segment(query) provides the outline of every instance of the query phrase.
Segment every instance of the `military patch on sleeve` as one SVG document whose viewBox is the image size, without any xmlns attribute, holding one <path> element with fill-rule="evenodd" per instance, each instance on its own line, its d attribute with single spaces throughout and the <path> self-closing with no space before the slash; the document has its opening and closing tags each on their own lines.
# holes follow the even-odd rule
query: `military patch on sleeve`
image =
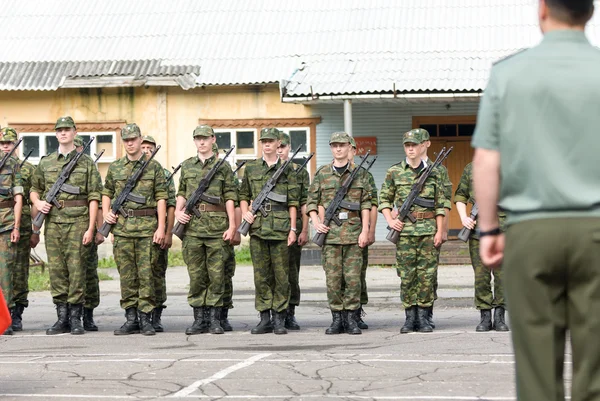
<svg viewBox="0 0 600 401">
<path fill-rule="evenodd" d="M 527 50 L 528 50 L 528 48 L 524 48 L 514 53 L 508 55 L 492 63 L 495 65 L 502 62 L 507 60 Z"/>
</svg>

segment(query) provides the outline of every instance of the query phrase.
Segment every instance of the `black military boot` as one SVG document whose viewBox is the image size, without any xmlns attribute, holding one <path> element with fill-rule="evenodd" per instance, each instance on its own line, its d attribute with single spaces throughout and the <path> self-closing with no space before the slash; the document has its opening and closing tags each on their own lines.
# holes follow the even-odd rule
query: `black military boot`
<svg viewBox="0 0 600 401">
<path fill-rule="evenodd" d="M 98 331 L 98 328 L 94 321 L 93 316 L 93 308 L 84 308 L 83 311 L 83 328 L 87 331 Z"/>
<path fill-rule="evenodd" d="M 476 326 L 476 331 L 479 332 L 486 332 L 492 330 L 491 310 L 480 310 L 481 318 L 480 324 Z"/>
<path fill-rule="evenodd" d="M 286 316 L 286 310 L 279 312 L 277 312 L 273 310 L 273 333 L 277 335 L 286 334 L 288 333 L 286 327 L 285 328 Z"/>
<path fill-rule="evenodd" d="M 164 307 L 160 306 L 155 308 L 152 313 L 152 325 L 156 332 L 164 332 L 164 328 L 162 325 L 161 318 Z"/>
<path fill-rule="evenodd" d="M 428 318 L 429 316 L 428 308 L 418 307 L 417 315 L 418 323 L 418 332 L 424 333 L 428 333 L 433 332 L 433 328 L 430 326 Z"/>
<path fill-rule="evenodd" d="M 14 308 L 11 309 L 11 313 L 12 323 L 11 327 L 13 331 L 22 331 L 22 314 L 25 308 L 25 306 L 21 304 L 16 304 Z"/>
<path fill-rule="evenodd" d="M 2 335 L 14 335 L 13 330 L 11 326 L 8 326 L 7 328 Z"/>
<path fill-rule="evenodd" d="M 329 328 L 326 329 L 325 334 L 329 335 L 336 334 L 340 334 L 344 332 L 342 316 L 342 312 L 340 311 L 332 311 L 332 322 Z"/>
<path fill-rule="evenodd" d="M 208 332 L 208 325 L 204 318 L 204 313 L 205 307 L 193 307 L 194 321 L 192 325 L 186 329 L 185 334 L 190 335 L 202 334 Z"/>
<path fill-rule="evenodd" d="M 126 309 L 125 313 L 126 321 L 120 328 L 114 331 L 114 335 L 123 335 L 136 334 L 140 333 L 140 328 L 136 308 L 131 307 Z"/>
<path fill-rule="evenodd" d="M 228 310 L 230 310 L 226 307 L 221 308 L 220 324 L 221 326 L 225 332 L 233 331 L 232 327 L 229 321 L 228 320 Z"/>
<path fill-rule="evenodd" d="M 251 330 L 251 334 L 262 334 L 269 333 L 273 332 L 273 326 L 270 319 L 270 310 L 260 311 L 260 317 L 261 319 L 259 323 L 256 327 Z"/>
<path fill-rule="evenodd" d="M 297 322 L 295 318 L 295 305 L 289 305 L 288 308 L 286 317 L 285 322 L 285 328 L 289 330 L 295 331 L 300 330 L 300 327 Z"/>
<path fill-rule="evenodd" d="M 152 312 L 145 313 L 138 309 L 139 320 L 140 324 L 140 333 L 147 336 L 155 335 L 157 333 L 152 325 Z"/>
<path fill-rule="evenodd" d="M 431 329 L 435 329 L 435 325 L 433 319 L 433 304 L 431 307 L 427 308 L 428 312 L 428 318 L 427 318 L 429 325 L 433 328 Z"/>
<path fill-rule="evenodd" d="M 417 306 L 412 306 L 405 309 L 405 323 L 401 328 L 400 333 L 403 334 L 409 333 L 417 330 Z"/>
<path fill-rule="evenodd" d="M 56 306 L 58 319 L 52 327 L 46 330 L 46 335 L 52 335 L 65 333 L 69 333 L 71 330 L 70 328 L 67 304 L 57 304 Z"/>
<path fill-rule="evenodd" d="M 509 327 L 508 326 L 505 322 L 505 308 L 503 307 L 496 307 L 494 311 L 494 317 L 493 326 L 494 330 L 499 331 L 509 331 Z"/>
<path fill-rule="evenodd" d="M 220 322 L 220 318 L 221 308 L 219 307 L 210 307 L 209 333 L 214 334 L 223 334 L 225 330 L 221 327 Z"/>
<path fill-rule="evenodd" d="M 355 335 L 362 334 L 361 330 L 358 326 L 359 313 L 360 313 L 359 309 L 355 310 L 343 311 L 342 314 L 343 317 L 346 322 L 346 333 L 348 334 Z"/>
<path fill-rule="evenodd" d="M 365 313 L 363 308 L 362 305 L 361 305 L 356 315 L 357 319 L 357 323 L 358 327 L 362 330 L 368 329 L 368 325 L 363 321 L 362 317 L 366 316 L 366 313 Z"/>
<path fill-rule="evenodd" d="M 83 308 L 83 304 L 70 304 L 70 313 L 69 320 L 71 328 L 70 333 L 74 335 L 80 335 L 85 333 L 84 326 L 83 328 L 82 322 Z"/>
</svg>

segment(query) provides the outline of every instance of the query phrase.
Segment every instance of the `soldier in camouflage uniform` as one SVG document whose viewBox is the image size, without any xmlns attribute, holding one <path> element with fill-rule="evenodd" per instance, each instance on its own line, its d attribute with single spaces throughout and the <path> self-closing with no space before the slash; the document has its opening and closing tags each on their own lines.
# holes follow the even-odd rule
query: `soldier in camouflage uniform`
<svg viewBox="0 0 600 401">
<path fill-rule="evenodd" d="M 292 167 L 296 174 L 300 197 L 299 199 L 300 209 L 297 218 L 296 226 L 300 233 L 296 242 L 289 247 L 289 263 L 290 269 L 289 273 L 290 291 L 291 293 L 285 323 L 285 327 L 290 330 L 301 330 L 295 318 L 295 307 L 299 305 L 300 299 L 299 273 L 301 262 L 302 247 L 308 243 L 308 216 L 306 213 L 306 206 L 308 190 L 310 183 L 310 179 L 308 171 L 304 168 L 299 171 L 300 166 L 292 162 Z M 282 131 L 280 139 L 280 145 L 278 148 L 277 153 L 281 160 L 288 161 L 291 145 L 290 136 Z"/>
<path fill-rule="evenodd" d="M 74 139 L 76 135 L 76 127 L 73 118 L 66 116 L 58 119 L 55 125 L 56 134 L 59 144 L 58 150 L 41 159 L 33 175 L 30 200 L 40 212 L 46 214 L 45 223 L 45 238 L 52 298 L 57 308 L 58 321 L 45 332 L 49 335 L 64 333 L 81 334 L 85 332 L 81 322 L 85 297 L 86 275 L 86 263 L 94 240 L 96 221 L 102 186 L 101 179 L 92 159 L 85 154 L 81 157 L 66 183 L 78 188 L 80 193 L 76 195 L 62 192 L 57 197 L 61 207 L 57 208 L 43 200 L 52 186 L 58 179 L 63 167 L 71 161 L 76 154 Z"/>
<path fill-rule="evenodd" d="M 16 152 L 12 154 L 20 165 L 20 172 L 23 189 L 23 195 L 21 220 L 20 229 L 20 238 L 17 244 L 17 254 L 12 276 L 13 293 L 11 310 L 12 324 L 13 331 L 22 331 L 22 314 L 24 310 L 28 305 L 28 297 L 29 257 L 31 248 L 37 246 L 40 240 L 39 231 L 32 233 L 31 216 L 31 210 L 29 202 L 29 193 L 31 185 L 31 180 L 35 167 L 27 161 L 23 162 L 16 157 Z M 2 143 L 9 153 L 12 149 L 17 139 L 17 132 L 12 128 L 6 127 L 1 132 L 3 139 L 6 139 Z"/>
<path fill-rule="evenodd" d="M 371 172 L 367 171 L 368 176 L 371 187 L 371 200 L 372 206 L 370 211 L 369 228 L 369 238 L 368 245 L 371 245 L 375 243 L 376 224 L 378 215 L 378 200 L 377 187 L 373 176 Z M 363 321 L 362 317 L 367 314 L 364 312 L 363 305 L 368 304 L 368 296 L 366 280 L 366 273 L 368 266 L 368 247 L 363 247 L 363 264 L 361 270 L 361 305 L 359 314 L 357 314 L 358 320 L 358 325 L 360 329 L 368 329 L 368 325 Z M 353 137 L 350 138 L 352 148 L 349 162 L 354 163 L 357 148 L 356 143 Z"/>
<path fill-rule="evenodd" d="M 417 180 L 425 165 L 421 157 L 425 141 L 422 132 L 418 130 L 412 130 L 403 134 L 403 140 L 406 159 L 392 166 L 388 170 L 380 192 L 380 210 L 386 219 L 388 226 L 400 232 L 396 254 L 398 275 L 401 279 L 401 298 L 407 319 L 400 332 L 407 333 L 412 331 L 429 332 L 433 330 L 429 322 L 428 308 L 433 305 L 434 297 L 433 287 L 437 262 L 437 253 L 435 248 L 441 246 L 443 234 L 443 222 L 445 197 L 441 181 L 435 171 L 429 176 L 419 196 L 419 205 L 413 204 L 410 212 L 416 220 L 414 224 L 408 219 L 403 221 L 393 218 L 391 211 L 395 206 L 399 208 L 409 194 L 412 186 Z"/>
<path fill-rule="evenodd" d="M 13 290 L 13 277 L 17 262 L 17 248 L 20 237 L 20 229 L 22 221 L 23 189 L 18 158 L 10 156 L 0 171 L 0 288 L 2 288 L 6 305 L 14 311 Z M 5 128 L 0 131 L 0 160 L 14 148 L 16 133 L 13 129 Z M 12 336 L 13 332 L 11 324 L 3 334 Z"/>
<path fill-rule="evenodd" d="M 221 310 L 221 318 L 220 323 L 224 331 L 232 331 L 233 329 L 228 319 L 228 310 L 233 308 L 233 279 L 236 267 L 235 252 L 234 247 L 241 243 L 241 234 L 236 230 L 232 241 L 226 242 L 224 250 L 226 254 L 224 264 L 224 275 L 225 275 L 223 299 L 223 306 Z M 238 227 L 241 223 L 241 211 L 238 198 L 234 203 L 235 209 L 235 226 Z M 239 191 L 240 185 L 239 180 L 235 174 L 233 176 L 233 180 L 236 190 Z M 214 154 L 218 157 L 219 151 L 217 144 L 215 142 L 212 149 Z"/>
<path fill-rule="evenodd" d="M 111 211 L 111 203 L 123 190 L 129 178 L 149 156 L 141 151 L 142 137 L 140 129 L 136 124 L 128 124 L 120 131 L 127 155 L 111 164 L 108 170 L 102 195 L 103 216 L 106 223 L 113 224 L 114 239 L 113 251 L 121 282 L 121 307 L 125 310 L 126 322 L 118 329 L 114 331 L 114 335 L 125 335 L 137 333 L 152 335 L 156 333 L 152 323 L 152 312 L 156 306 L 156 295 L 154 281 L 154 267 L 157 263 L 157 258 L 165 237 L 166 207 L 168 195 L 164 171 L 161 165 L 155 160 L 151 160 L 133 189 L 132 193 L 146 199 L 144 204 L 128 201 L 123 205 L 128 217 L 116 215 Z"/>
<path fill-rule="evenodd" d="M 98 328 L 93 319 L 93 310 L 99 306 L 100 300 L 99 280 L 97 271 L 98 267 L 98 246 L 104 242 L 104 237 L 95 230 L 95 238 L 90 247 L 90 251 L 85 262 L 86 266 L 86 280 L 85 299 L 83 313 L 83 326 L 86 331 L 98 331 Z M 85 144 L 83 139 L 80 135 L 76 135 L 74 142 L 77 152 L 83 150 Z M 101 212 L 97 213 L 96 226 L 101 226 L 103 221 Z M 99 208 L 102 208 L 100 203 Z"/>
<path fill-rule="evenodd" d="M 307 209 L 316 232 L 327 234 L 322 250 L 322 262 L 326 277 L 328 303 L 332 313 L 332 323 L 325 334 L 341 334 L 344 330 L 344 325 L 348 334 L 362 334 L 357 324 L 361 301 L 361 272 L 364 258 L 363 249 L 368 245 L 369 221 L 371 206 L 371 188 L 368 175 L 365 170 L 359 171 L 352 182 L 344 200 L 356 204 L 356 210 L 351 210 L 340 207 L 338 217 L 342 223 L 341 227 L 332 222 L 329 227 L 323 223 L 325 210 L 332 201 L 341 185 L 357 166 L 348 161 L 352 151 L 350 136 L 344 132 L 337 132 L 332 134 L 329 141 L 334 160 L 331 164 L 324 165 L 318 169 L 308 192 Z"/>
<path fill-rule="evenodd" d="M 270 332 L 277 334 L 286 334 L 285 321 L 290 296 L 289 275 L 289 247 L 297 241 L 297 210 L 299 206 L 299 191 L 295 172 L 289 164 L 272 191 L 281 201 L 268 200 L 263 204 L 268 214 L 265 218 L 260 212 L 255 217 L 249 209 L 250 203 L 260 192 L 265 184 L 284 163 L 277 155 L 277 149 L 280 144 L 280 131 L 275 128 L 266 128 L 261 130 L 260 139 L 262 146 L 263 157 L 253 161 L 249 161 L 246 165 L 239 196 L 243 219 L 250 224 L 250 249 L 254 270 L 255 294 L 255 307 L 260 313 L 261 320 L 257 326 L 251 330 L 251 334 L 262 334 Z M 270 318 L 273 313 L 273 325 Z"/>
<path fill-rule="evenodd" d="M 234 209 L 237 196 L 231 168 L 227 162 L 223 163 L 215 173 L 203 195 L 207 197 L 196 205 L 200 215 L 190 215 L 185 212 L 185 205 L 209 172 L 219 161 L 211 146 L 217 141 L 212 126 L 200 125 L 193 132 L 194 143 L 197 149 L 197 155 L 186 160 L 182 165 L 181 176 L 177 198 L 176 216 L 178 223 L 187 225 L 183 242 L 183 255 L 190 278 L 190 288 L 188 296 L 188 303 L 193 309 L 194 321 L 191 327 L 186 329 L 186 334 L 191 335 L 209 332 L 213 334 L 223 334 L 224 330 L 220 324 L 225 282 L 225 270 L 224 266 L 228 245 L 233 240 L 236 230 Z"/>
<path fill-rule="evenodd" d="M 472 181 L 472 163 L 468 163 L 464 170 L 456 190 L 454 200 L 463 225 L 472 230 L 469 240 L 469 250 L 474 272 L 475 307 L 480 310 L 481 320 L 475 331 L 484 332 L 493 329 L 497 331 L 508 331 L 509 329 L 505 321 L 505 307 L 504 292 L 502 282 L 502 269 L 484 266 L 479 256 L 479 237 L 476 231 L 476 222 L 467 213 L 467 203 L 475 204 L 474 191 Z M 500 210 L 498 216 L 501 227 L 504 231 L 506 214 Z M 494 289 L 492 293 L 491 279 L 492 275 L 494 279 Z M 494 319 L 492 324 L 492 307 L 494 311 Z"/>
<path fill-rule="evenodd" d="M 154 282 L 156 294 L 156 306 L 153 311 L 152 318 L 152 323 L 156 332 L 164 332 L 164 328 L 161 321 L 162 311 L 166 308 L 165 303 L 167 298 L 166 285 L 166 272 L 168 265 L 168 252 L 172 245 L 172 231 L 175 219 L 176 194 L 175 187 L 171 173 L 168 169 L 164 169 L 165 178 L 167 181 L 168 196 L 167 203 L 167 216 L 165 236 L 164 242 L 159 251 L 158 259 L 154 272 Z M 142 144 L 142 151 L 149 156 L 156 148 L 156 142 L 153 137 L 148 135 L 143 137 Z"/>
</svg>

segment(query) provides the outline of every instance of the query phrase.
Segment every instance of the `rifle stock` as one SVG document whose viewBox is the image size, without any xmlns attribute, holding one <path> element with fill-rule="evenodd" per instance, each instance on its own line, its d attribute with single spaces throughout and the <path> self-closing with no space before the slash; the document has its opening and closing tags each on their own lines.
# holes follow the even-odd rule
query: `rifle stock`
<svg viewBox="0 0 600 401">
<path fill-rule="evenodd" d="M 462 240 L 463 242 L 467 242 L 469 239 L 472 232 L 472 230 L 467 228 L 468 227 L 463 227 L 460 231 L 458 235 L 458 239 Z M 475 203 L 472 208 L 470 215 L 470 219 L 476 220 L 478 213 L 478 205 Z"/>
</svg>

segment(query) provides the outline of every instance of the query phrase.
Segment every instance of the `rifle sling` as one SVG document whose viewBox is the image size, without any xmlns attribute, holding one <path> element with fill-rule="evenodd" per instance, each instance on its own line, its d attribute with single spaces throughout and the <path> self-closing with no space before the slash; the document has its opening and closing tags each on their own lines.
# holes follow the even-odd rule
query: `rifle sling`
<svg viewBox="0 0 600 401">
<path fill-rule="evenodd" d="M 419 197 L 417 197 L 414 202 L 414 204 L 422 207 L 429 208 L 433 208 L 435 207 L 435 203 L 433 199 L 427 199 Z"/>
</svg>

